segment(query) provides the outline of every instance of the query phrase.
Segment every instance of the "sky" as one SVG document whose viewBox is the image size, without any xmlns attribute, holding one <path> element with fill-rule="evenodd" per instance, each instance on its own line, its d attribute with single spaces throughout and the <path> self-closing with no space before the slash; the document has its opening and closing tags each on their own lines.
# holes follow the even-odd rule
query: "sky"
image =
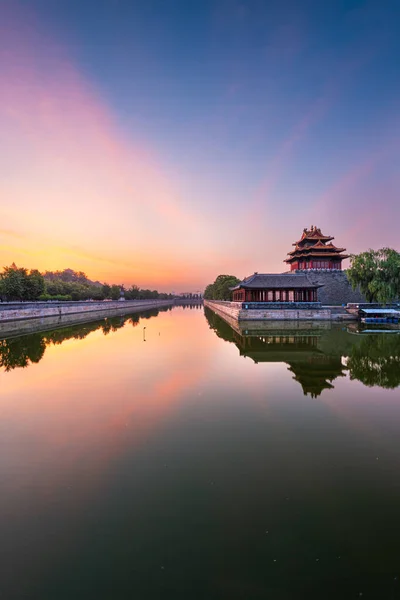
<svg viewBox="0 0 400 600">
<path fill-rule="evenodd" d="M 243 277 L 254 272 L 282 272 L 288 269 L 283 261 L 304 228 L 315 224 L 351 253 L 387 246 L 399 249 L 400 188 L 400 38 L 398 34 L 400 7 L 398 0 L 276 0 L 0 0 L 0 267 L 11 264 L 44 270 L 71 268 L 85 271 L 91 279 L 166 291 L 200 291 L 221 272 Z"/>
</svg>

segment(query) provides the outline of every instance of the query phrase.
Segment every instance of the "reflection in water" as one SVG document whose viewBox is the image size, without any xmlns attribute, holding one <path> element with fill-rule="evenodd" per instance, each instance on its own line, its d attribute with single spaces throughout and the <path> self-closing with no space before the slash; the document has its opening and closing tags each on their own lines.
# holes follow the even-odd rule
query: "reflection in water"
<svg viewBox="0 0 400 600">
<path fill-rule="evenodd" d="M 0 340 L 0 366 L 6 371 L 21 367 L 23 368 L 28 366 L 32 363 L 38 363 L 43 357 L 47 346 L 61 344 L 65 341 L 70 339 L 79 340 L 85 339 L 89 334 L 100 329 L 106 335 L 123 327 L 127 324 L 131 324 L 134 327 L 138 325 L 140 319 L 149 319 L 158 315 L 160 311 L 163 312 L 171 310 L 171 306 L 150 309 L 143 312 L 106 318 L 83 324 L 79 324 L 49 331 Z"/>
<path fill-rule="evenodd" d="M 347 365 L 350 371 L 350 378 L 358 380 L 368 386 L 378 385 L 381 387 L 394 389 L 400 385 L 400 335 L 394 334 L 363 335 L 359 345 L 354 346 L 348 360 Z"/>
<path fill-rule="evenodd" d="M 184 309 L 188 309 L 193 310 L 193 309 L 197 310 L 201 310 L 203 309 L 203 305 L 202 301 L 192 302 L 185 302 L 175 301 L 174 307 L 175 306 L 180 307 Z"/>
<path fill-rule="evenodd" d="M 25 336 L 19 338 L 7 340 L 0 340 L 0 365 L 6 372 L 18 367 L 26 367 L 31 363 L 37 363 L 42 359 L 47 345 L 43 335 L 39 334 L 35 334 L 28 336 L 28 340 Z"/>
<path fill-rule="evenodd" d="M 0 374 L 0 482 L 0 524 L 3 545 L 0 592 L 2 598 L 73 600 L 102 600 L 133 598 L 148 600 L 299 598 L 332 600 L 362 597 L 388 599 L 399 598 L 399 489 L 400 441 L 398 431 L 400 416 L 400 391 L 364 387 L 348 378 L 350 358 L 341 364 L 341 356 L 355 357 L 354 348 L 374 356 L 367 337 L 351 335 L 343 330 L 281 323 L 281 329 L 253 331 L 230 327 L 207 310 L 211 331 L 200 310 L 175 308 L 137 326 L 138 317 L 114 318 L 8 340 L 3 346 L 4 364 L 22 365 L 45 356 L 39 365 Z M 334 388 L 317 403 L 309 397 L 333 382 Z M 309 395 L 304 397 L 295 376 Z M 145 325 L 147 342 L 141 341 Z M 399 356 L 395 346 L 389 355 Z"/>
<path fill-rule="evenodd" d="M 267 362 L 285 362 L 295 381 L 300 384 L 305 395 L 317 397 L 326 389 L 332 389 L 334 381 L 339 377 L 343 377 L 348 370 L 351 379 L 359 380 L 366 385 L 393 389 L 400 386 L 400 334 L 376 334 L 352 335 L 338 328 L 328 329 L 310 325 L 295 329 L 284 329 L 282 324 L 274 324 L 272 329 L 260 329 L 257 325 L 247 324 L 247 329 L 241 329 L 238 324 L 229 324 L 221 317 L 205 306 L 204 313 L 209 325 L 219 337 L 236 345 L 241 356 L 248 357 L 256 363 Z M 163 307 L 129 315 L 117 316 L 34 334 L 0 340 L 0 365 L 6 372 L 18 368 L 23 368 L 38 362 L 43 358 L 47 346 L 61 344 L 68 339 L 83 340 L 92 332 L 101 330 L 105 336 L 127 325 L 137 326 L 140 319 L 148 319 L 156 316 L 161 312 L 169 311 L 172 307 Z M 342 357 L 348 358 L 343 365 Z M 196 304 L 192 308 L 197 309 L 200 305 Z M 182 307 L 190 309 L 190 304 Z"/>
<path fill-rule="evenodd" d="M 336 378 L 345 376 L 347 369 L 351 379 L 356 379 L 369 386 L 377 385 L 382 387 L 395 388 L 400 385 L 400 335 L 388 334 L 355 336 L 336 328 L 330 329 L 315 328 L 311 325 L 304 325 L 304 329 L 283 329 L 283 325 L 278 323 L 271 325 L 275 329 L 260 329 L 254 324 L 247 324 L 247 329 L 241 329 L 237 323 L 230 325 L 221 317 L 205 306 L 205 315 L 209 325 L 219 337 L 236 345 L 241 355 L 252 359 L 255 363 L 266 362 L 285 362 L 297 381 L 302 387 L 304 394 L 318 397 L 324 389 L 333 389 L 332 383 Z M 342 357 L 348 357 L 347 364 L 343 364 Z"/>
</svg>

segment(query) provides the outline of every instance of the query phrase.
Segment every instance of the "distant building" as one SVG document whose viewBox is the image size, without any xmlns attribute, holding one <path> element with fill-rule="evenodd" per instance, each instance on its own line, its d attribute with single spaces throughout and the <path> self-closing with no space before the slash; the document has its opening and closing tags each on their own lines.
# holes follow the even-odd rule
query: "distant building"
<svg viewBox="0 0 400 600">
<path fill-rule="evenodd" d="M 353 302 L 366 302 L 359 289 L 353 290 L 342 267 L 342 261 L 350 256 L 345 253 L 346 249 L 337 247 L 331 242 L 335 237 L 323 235 L 320 228 L 311 225 L 310 229 L 305 228 L 300 239 L 293 244 L 294 250 L 288 253 L 288 258 L 284 260 L 290 267 L 290 271 L 282 274 L 260 274 L 256 273 L 246 278 L 233 288 L 233 302 L 294 302 L 298 303 L 315 302 L 320 302 L 325 305 L 338 305 Z"/>
<path fill-rule="evenodd" d="M 320 229 L 312 225 L 310 230 L 304 229 L 302 236 L 298 241 L 292 244 L 296 248 L 288 253 L 289 257 L 283 261 L 290 265 L 290 271 L 317 269 L 329 269 L 342 270 L 342 261 L 350 256 L 342 253 L 347 249 L 337 247 L 330 242 L 335 238 L 323 235 Z"/>
</svg>

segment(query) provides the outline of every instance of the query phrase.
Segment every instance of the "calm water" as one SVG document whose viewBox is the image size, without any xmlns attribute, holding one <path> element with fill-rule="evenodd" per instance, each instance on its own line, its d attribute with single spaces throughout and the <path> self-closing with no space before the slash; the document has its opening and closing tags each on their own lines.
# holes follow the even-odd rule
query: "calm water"
<svg viewBox="0 0 400 600">
<path fill-rule="evenodd" d="M 176 308 L 140 316 L 122 317 L 1 341 L 0 434 L 0 506 L 1 556 L 0 597 L 53 600 L 254 599 L 400 599 L 400 334 L 356 335 L 341 329 L 326 330 L 310 325 L 302 329 L 266 331 L 236 330 L 206 308 Z"/>
</svg>

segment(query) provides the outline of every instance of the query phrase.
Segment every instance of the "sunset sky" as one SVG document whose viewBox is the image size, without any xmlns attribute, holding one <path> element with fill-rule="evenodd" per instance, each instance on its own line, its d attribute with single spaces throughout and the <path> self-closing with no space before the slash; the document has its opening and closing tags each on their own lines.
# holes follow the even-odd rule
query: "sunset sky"
<svg viewBox="0 0 400 600">
<path fill-rule="evenodd" d="M 353 253 L 386 245 L 400 249 L 400 71 L 399 0 L 291 0 L 0 0 L 0 267 L 11 263 L 40 270 L 70 268 L 84 271 L 92 279 L 175 292 L 201 290 L 221 272 L 243 277 L 253 272 L 281 272 L 287 269 L 283 260 L 304 227 L 316 225 Z"/>
</svg>

